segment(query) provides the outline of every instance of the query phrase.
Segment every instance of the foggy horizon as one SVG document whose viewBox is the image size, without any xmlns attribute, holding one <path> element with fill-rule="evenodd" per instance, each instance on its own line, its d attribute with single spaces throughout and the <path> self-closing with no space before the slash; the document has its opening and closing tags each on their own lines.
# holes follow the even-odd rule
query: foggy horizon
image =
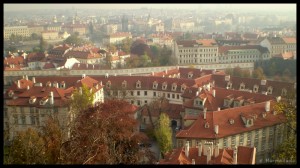
<svg viewBox="0 0 300 168">
<path fill-rule="evenodd" d="M 296 4 L 288 3 L 290 4 L 278 4 L 274 3 L 270 4 L 263 3 L 259 4 L 227 4 L 223 3 L 213 4 L 208 4 L 196 3 L 188 4 L 184 3 L 180 4 L 176 3 L 168 4 L 146 3 L 134 4 L 111 4 L 107 3 L 103 4 L 97 3 L 82 4 L 76 3 L 48 4 L 27 4 L 29 3 L 24 4 L 18 3 L 20 4 L 10 4 L 6 3 L 4 6 L 4 12 L 19 11 L 37 10 L 48 9 L 106 9 L 122 9 L 126 10 L 131 9 L 139 9 L 143 8 L 154 9 L 187 9 L 194 10 L 198 9 L 216 10 L 220 9 L 246 11 L 251 11 L 282 12 L 296 12 Z"/>
</svg>

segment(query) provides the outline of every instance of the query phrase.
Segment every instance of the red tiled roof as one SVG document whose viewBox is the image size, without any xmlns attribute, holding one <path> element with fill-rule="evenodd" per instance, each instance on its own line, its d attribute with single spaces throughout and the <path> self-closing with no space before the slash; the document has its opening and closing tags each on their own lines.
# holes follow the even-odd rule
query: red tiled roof
<svg viewBox="0 0 300 168">
<path fill-rule="evenodd" d="M 216 158 L 215 156 L 215 149 L 213 149 L 211 160 L 207 163 L 207 156 L 203 153 L 204 148 L 202 148 L 201 156 L 198 155 L 198 147 L 190 147 L 189 150 L 189 156 L 187 157 L 185 153 L 185 147 L 181 147 L 181 148 L 174 149 L 170 152 L 166 154 L 165 153 L 165 158 L 160 160 L 158 164 L 192 164 L 192 159 L 194 159 L 196 165 L 200 164 L 233 164 L 233 150 L 229 148 L 223 149 L 219 149 L 219 154 Z M 237 164 L 252 164 L 252 161 L 255 157 L 256 149 L 252 147 L 237 146 L 237 151 L 238 155 L 237 160 Z"/>
<path fill-rule="evenodd" d="M 284 37 L 282 38 L 284 42 L 290 44 L 290 43 L 295 44 L 296 44 L 296 38 L 294 37 Z"/>
<path fill-rule="evenodd" d="M 4 65 L 14 64 L 15 65 L 20 65 L 25 64 L 25 61 L 23 56 L 17 56 L 9 55 L 5 57 L 4 60 Z"/>
<path fill-rule="evenodd" d="M 206 120 L 203 119 L 202 113 L 195 122 L 187 129 L 181 130 L 177 133 L 176 138 L 192 138 L 211 139 L 220 138 L 228 136 L 262 128 L 278 124 L 284 122 L 285 118 L 284 114 L 280 114 L 274 115 L 272 113 L 275 102 L 271 100 L 270 107 L 270 112 L 268 112 L 265 118 L 262 117 L 262 113 L 265 112 L 265 102 L 253 104 L 248 105 L 239 107 L 231 108 L 223 110 L 211 112 L 206 112 Z M 258 117 L 253 121 L 253 125 L 249 127 L 246 127 L 241 118 L 242 114 L 251 115 L 255 115 Z M 214 131 L 214 125 L 219 125 L 219 133 L 216 135 Z M 203 126 L 207 121 L 210 126 L 208 129 Z M 234 120 L 234 124 L 230 124 L 229 122 L 230 118 Z"/>
<path fill-rule="evenodd" d="M 282 92 L 283 87 L 284 88 L 288 91 L 286 92 L 295 92 L 294 85 L 294 83 L 283 82 L 279 81 L 275 81 L 267 80 L 266 85 L 261 85 L 261 80 L 259 79 L 250 78 L 246 78 L 230 76 L 230 81 L 232 84 L 232 89 L 239 90 L 241 82 L 245 84 L 245 89 L 248 89 L 253 90 L 254 85 L 258 85 L 259 86 L 258 91 L 258 93 L 261 93 L 263 91 L 267 91 L 268 86 L 273 88 L 272 93 L 271 95 L 276 96 L 281 96 Z M 227 86 L 227 81 L 225 81 L 225 75 L 214 74 L 213 76 L 212 74 L 212 80 L 215 81 L 215 86 L 217 87 L 226 88 Z"/>
<path fill-rule="evenodd" d="M 218 51 L 220 52 L 218 53 L 224 54 L 222 53 L 226 53 L 231 50 L 244 50 L 255 49 L 261 52 L 262 53 L 268 52 L 268 49 L 265 47 L 263 47 L 259 45 L 246 45 L 242 46 L 220 46 Z"/>
</svg>

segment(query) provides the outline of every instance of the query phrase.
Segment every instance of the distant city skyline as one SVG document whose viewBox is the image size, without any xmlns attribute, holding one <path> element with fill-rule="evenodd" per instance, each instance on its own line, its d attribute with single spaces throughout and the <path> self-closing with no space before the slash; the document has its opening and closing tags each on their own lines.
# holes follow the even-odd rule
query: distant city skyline
<svg viewBox="0 0 300 168">
<path fill-rule="evenodd" d="M 4 12 L 15 11 L 35 10 L 42 9 L 100 9 L 136 9 L 145 8 L 152 9 L 150 8 L 157 9 L 189 9 L 193 10 L 198 9 L 207 9 L 216 10 L 222 8 L 222 9 L 243 10 L 248 11 L 246 10 L 252 11 L 256 10 L 261 11 L 267 11 L 272 12 L 274 11 L 283 12 L 287 11 L 296 13 L 296 4 L 288 3 L 290 4 L 269 4 L 265 3 L 259 4 L 232 4 L 228 3 L 228 4 L 223 3 L 213 4 L 192 3 L 188 4 L 184 3 L 178 4 L 180 3 L 164 4 L 150 3 L 128 4 L 130 3 L 124 4 L 119 4 L 121 3 L 116 4 L 102 3 L 88 3 L 84 4 L 74 3 L 68 3 L 56 4 L 52 3 L 44 4 L 30 4 L 26 3 L 22 4 L 21 3 L 17 4 L 13 4 L 6 3 L 4 6 Z"/>
</svg>

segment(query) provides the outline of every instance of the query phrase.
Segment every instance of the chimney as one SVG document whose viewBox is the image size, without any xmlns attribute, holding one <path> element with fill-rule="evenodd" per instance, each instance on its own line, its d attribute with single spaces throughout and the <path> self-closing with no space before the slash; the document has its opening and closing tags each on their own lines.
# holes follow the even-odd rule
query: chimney
<svg viewBox="0 0 300 168">
<path fill-rule="evenodd" d="M 35 83 L 36 83 L 35 77 L 32 77 L 32 82 Z"/>
<path fill-rule="evenodd" d="M 82 94 L 82 87 L 79 87 L 79 92 L 81 96 Z"/>
<path fill-rule="evenodd" d="M 270 111 L 270 101 L 267 101 L 265 105 L 265 111 L 268 112 Z"/>
<path fill-rule="evenodd" d="M 53 105 L 54 103 L 54 99 L 52 90 L 49 95 L 50 97 L 50 104 Z"/>
<path fill-rule="evenodd" d="M 83 79 L 87 76 L 85 74 L 82 74 L 82 79 Z"/>
<path fill-rule="evenodd" d="M 214 128 L 215 134 L 218 134 L 219 130 L 219 125 L 215 125 Z"/>
<path fill-rule="evenodd" d="M 20 88 L 21 88 L 20 85 L 20 80 L 18 80 L 17 83 L 17 87 Z"/>
<path fill-rule="evenodd" d="M 93 64 L 93 68 L 94 70 L 94 66 Z"/>
<path fill-rule="evenodd" d="M 151 72 L 152 76 L 154 76 L 154 72 Z"/>
<path fill-rule="evenodd" d="M 99 88 L 97 83 L 95 87 L 97 90 Z"/>
<path fill-rule="evenodd" d="M 200 141 L 198 144 L 198 156 L 201 156 L 202 152 L 202 143 Z"/>
<path fill-rule="evenodd" d="M 195 159 L 192 159 L 192 165 L 195 165 Z"/>
<path fill-rule="evenodd" d="M 216 97 L 216 90 L 214 88 L 213 93 L 213 97 Z"/>
<path fill-rule="evenodd" d="M 27 86 L 27 90 L 31 89 L 29 88 L 31 87 Z"/>
<path fill-rule="evenodd" d="M 25 79 L 28 80 L 28 77 L 29 76 L 25 75 Z"/>
<path fill-rule="evenodd" d="M 189 141 L 186 141 L 186 145 L 185 150 L 186 157 L 189 157 Z"/>
<path fill-rule="evenodd" d="M 168 72 L 168 70 L 165 70 L 166 75 Z"/>
<path fill-rule="evenodd" d="M 220 107 L 218 107 L 218 111 L 220 111 Z"/>
<path fill-rule="evenodd" d="M 78 67 L 80 67 L 80 63 L 78 63 Z"/>
<path fill-rule="evenodd" d="M 237 147 L 235 146 L 233 150 L 234 150 L 233 153 L 233 164 L 237 164 Z"/>
<path fill-rule="evenodd" d="M 100 86 L 102 86 L 102 81 L 100 81 Z"/>
<path fill-rule="evenodd" d="M 218 157 L 219 153 L 219 143 L 216 143 L 215 148 L 215 152 L 214 155 L 215 153 L 215 158 Z"/>
<path fill-rule="evenodd" d="M 86 64 L 86 68 L 88 68 L 88 64 Z"/>
<path fill-rule="evenodd" d="M 198 96 L 199 95 L 199 91 L 196 91 L 196 96 Z"/>
<path fill-rule="evenodd" d="M 206 120 L 206 116 L 207 108 L 204 108 L 203 115 L 204 113 L 204 120 Z"/>
<path fill-rule="evenodd" d="M 207 150 L 207 165 L 211 159 L 211 147 L 208 147 Z"/>
</svg>

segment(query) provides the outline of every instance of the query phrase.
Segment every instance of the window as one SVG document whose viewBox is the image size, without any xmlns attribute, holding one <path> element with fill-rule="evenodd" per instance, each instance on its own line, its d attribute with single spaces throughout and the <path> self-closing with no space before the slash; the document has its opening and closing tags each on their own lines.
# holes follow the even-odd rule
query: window
<svg viewBox="0 0 300 168">
<path fill-rule="evenodd" d="M 240 134 L 239 141 L 239 146 L 243 146 L 244 142 L 244 136 L 246 136 L 246 132 L 245 134 Z"/>
<path fill-rule="evenodd" d="M 140 91 L 137 91 L 137 95 L 140 96 Z"/>
<path fill-rule="evenodd" d="M 170 98 L 170 93 L 168 93 L 167 96 L 167 98 Z"/>
<path fill-rule="evenodd" d="M 34 125 L 36 124 L 35 119 L 35 117 L 33 116 L 31 116 L 31 124 Z"/>
<path fill-rule="evenodd" d="M 14 117 L 14 124 L 18 124 L 18 115 L 15 114 L 13 117 Z"/>
<path fill-rule="evenodd" d="M 231 147 L 235 147 L 236 145 L 236 136 L 234 134 L 231 138 Z"/>
<path fill-rule="evenodd" d="M 137 105 L 141 105 L 140 100 L 137 100 Z"/>
<path fill-rule="evenodd" d="M 126 88 L 127 84 L 126 80 L 125 82 L 124 80 L 122 83 L 122 88 Z"/>
<path fill-rule="evenodd" d="M 130 91 L 131 96 L 134 96 L 134 91 Z"/>
<path fill-rule="evenodd" d="M 251 145 L 252 132 L 248 132 L 247 135 L 247 146 L 250 147 Z"/>
<path fill-rule="evenodd" d="M 156 92 L 153 92 L 153 96 L 156 97 Z"/>
<path fill-rule="evenodd" d="M 177 99 L 180 99 L 180 97 L 178 93 L 177 95 Z"/>
<path fill-rule="evenodd" d="M 144 103 L 147 104 L 147 100 L 145 100 Z"/>
<path fill-rule="evenodd" d="M 246 84 L 242 83 L 240 85 L 240 90 L 244 90 L 245 89 L 245 85 Z"/>
<path fill-rule="evenodd" d="M 134 104 L 134 100 L 131 100 L 131 104 Z"/>
<path fill-rule="evenodd" d="M 273 88 L 270 86 L 269 85 L 267 92 L 268 94 L 272 94 L 272 92 Z"/>
<path fill-rule="evenodd" d="M 175 99 L 175 94 L 172 94 L 172 98 Z"/>
<path fill-rule="evenodd" d="M 227 146 L 227 137 L 223 139 L 223 148 L 226 148 Z"/>
<path fill-rule="evenodd" d="M 155 81 L 153 84 L 153 89 L 157 89 L 158 83 Z"/>
<path fill-rule="evenodd" d="M 21 120 L 22 120 L 22 124 L 25 125 L 26 123 L 26 116 L 24 115 L 22 115 Z"/>
<path fill-rule="evenodd" d="M 255 133 L 254 144 L 257 149 L 258 147 L 258 138 L 259 130 L 256 130 Z"/>
</svg>

